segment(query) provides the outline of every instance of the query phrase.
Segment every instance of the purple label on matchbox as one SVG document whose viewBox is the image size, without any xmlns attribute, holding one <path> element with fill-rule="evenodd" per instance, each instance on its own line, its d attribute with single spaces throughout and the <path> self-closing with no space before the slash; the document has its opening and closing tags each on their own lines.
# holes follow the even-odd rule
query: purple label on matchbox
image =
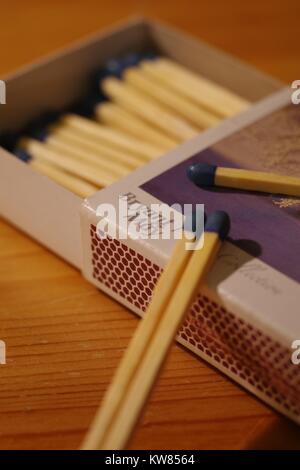
<svg viewBox="0 0 300 470">
<path fill-rule="evenodd" d="M 290 277 L 299 282 L 300 278 L 300 199 L 266 194 L 217 188 L 203 189 L 195 186 L 188 178 L 186 172 L 189 165 L 196 162 L 206 162 L 216 166 L 239 167 L 280 173 L 300 177 L 300 106 L 290 105 L 268 116 L 219 142 L 211 147 L 202 151 L 144 184 L 141 188 L 167 204 L 204 203 L 206 213 L 219 209 L 227 211 L 231 218 L 232 226 L 229 239 L 232 243 Z"/>
</svg>

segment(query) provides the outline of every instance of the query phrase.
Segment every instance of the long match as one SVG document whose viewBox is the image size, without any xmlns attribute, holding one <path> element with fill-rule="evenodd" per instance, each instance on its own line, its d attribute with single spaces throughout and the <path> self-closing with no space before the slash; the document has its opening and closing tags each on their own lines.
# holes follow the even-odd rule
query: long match
<svg viewBox="0 0 300 470">
<path fill-rule="evenodd" d="M 188 176 L 198 187 L 224 187 L 242 190 L 281 194 L 292 196 L 300 196 L 300 178 L 272 173 L 263 172 L 240 169 L 220 167 L 204 163 L 197 163 L 189 167 L 187 171 Z"/>
</svg>

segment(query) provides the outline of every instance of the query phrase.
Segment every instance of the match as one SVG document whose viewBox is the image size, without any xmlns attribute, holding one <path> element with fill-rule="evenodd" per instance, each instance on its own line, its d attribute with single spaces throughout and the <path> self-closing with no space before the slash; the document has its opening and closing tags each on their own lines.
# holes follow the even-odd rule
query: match
<svg viewBox="0 0 300 470">
<path fill-rule="evenodd" d="M 229 117 L 243 111 L 249 107 L 250 103 L 227 89 L 195 73 L 173 61 L 167 58 L 163 57 L 152 60 L 145 60 L 140 65 L 145 72 L 153 78 L 164 84 L 170 89 L 185 96 L 191 100 L 204 108 L 220 117 Z"/>
<path fill-rule="evenodd" d="M 241 169 L 220 167 L 204 163 L 198 163 L 190 166 L 187 171 L 188 176 L 198 187 L 223 187 L 251 191 L 255 191 L 268 193 L 281 194 L 300 197 L 300 178 L 278 174 Z"/>
</svg>

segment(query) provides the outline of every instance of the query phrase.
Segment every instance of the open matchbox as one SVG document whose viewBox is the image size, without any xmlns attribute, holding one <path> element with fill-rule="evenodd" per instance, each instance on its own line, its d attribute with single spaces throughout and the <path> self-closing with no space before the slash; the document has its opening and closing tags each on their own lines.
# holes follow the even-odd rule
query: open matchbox
<svg viewBox="0 0 300 470">
<path fill-rule="evenodd" d="M 292 363 L 292 343 L 300 337 L 300 280 L 299 243 L 300 237 L 299 200 L 271 195 L 251 194 L 227 190 L 201 190 L 187 180 L 186 169 L 191 162 L 206 161 L 218 165 L 256 169 L 300 176 L 300 107 L 291 104 L 290 91 L 283 88 L 281 83 L 205 44 L 164 25 L 143 19 L 134 19 L 102 33 L 95 35 L 5 78 L 7 89 L 7 104 L 0 107 L 0 131 L 15 131 L 48 108 L 63 108 L 84 94 L 91 73 L 109 59 L 130 51 L 148 50 L 154 46 L 162 53 L 235 92 L 253 103 L 249 110 L 225 121 L 96 194 L 85 201 L 32 169 L 0 147 L 0 214 L 82 271 L 88 280 L 139 315 L 143 314 L 150 300 L 154 286 L 172 251 L 174 240 L 164 240 L 100 237 L 96 229 L 99 218 L 96 214 L 98 204 L 111 203 L 118 207 L 119 197 L 127 195 L 129 203 L 142 210 L 154 203 L 204 204 L 207 214 L 216 209 L 228 210 L 232 221 L 232 230 L 205 285 L 201 289 L 178 335 L 178 341 L 276 409 L 300 424 L 300 367 Z"/>
</svg>

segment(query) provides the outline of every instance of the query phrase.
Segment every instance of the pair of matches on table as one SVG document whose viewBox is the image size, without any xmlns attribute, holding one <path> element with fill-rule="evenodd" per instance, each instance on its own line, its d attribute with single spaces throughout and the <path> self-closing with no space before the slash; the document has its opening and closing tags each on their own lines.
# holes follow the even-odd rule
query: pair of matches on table
<svg viewBox="0 0 300 470">
<path fill-rule="evenodd" d="M 199 75 L 170 59 L 152 54 L 129 54 L 117 59 L 112 59 L 98 72 L 91 77 L 88 94 L 81 102 L 62 112 L 45 113 L 19 135 L 12 150 L 20 158 L 45 175 L 82 197 L 87 197 L 154 159 L 204 130 L 217 124 L 221 120 L 244 110 L 249 106 L 248 102 L 231 91 Z"/>
<path fill-rule="evenodd" d="M 187 244 L 191 243 L 190 233 L 185 229 L 183 236 L 177 243 L 171 258 L 159 279 L 154 291 L 153 296 L 144 317 L 139 324 L 118 368 L 114 378 L 105 396 L 82 446 L 84 450 L 108 449 L 121 450 L 125 447 L 143 410 L 145 404 L 185 315 L 213 264 L 224 240 L 227 236 L 230 228 L 230 221 L 228 215 L 222 211 L 216 211 L 208 216 L 202 233 L 193 232 L 195 246 L 193 250 L 187 249 Z M 194 225 L 194 221 L 185 223 L 185 227 Z"/>
</svg>

